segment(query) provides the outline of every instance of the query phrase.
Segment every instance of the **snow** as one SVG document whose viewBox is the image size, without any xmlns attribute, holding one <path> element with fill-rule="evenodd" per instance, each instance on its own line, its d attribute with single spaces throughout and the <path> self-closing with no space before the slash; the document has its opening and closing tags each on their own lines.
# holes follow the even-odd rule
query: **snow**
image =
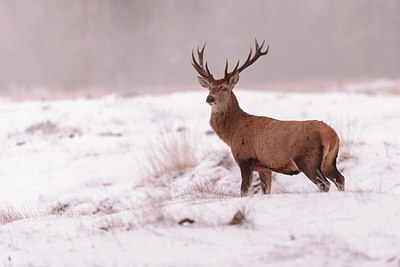
<svg viewBox="0 0 400 267">
<path fill-rule="evenodd" d="M 127 266 L 263 266 L 400 266 L 400 177 L 398 173 L 400 162 L 400 96 L 388 94 L 363 94 L 358 84 L 356 89 L 338 93 L 293 93 L 250 91 L 241 89 L 235 91 L 241 106 L 246 112 L 287 120 L 319 119 L 324 121 L 337 130 L 341 140 L 338 167 L 346 178 L 346 192 L 338 192 L 333 184 L 329 193 L 319 193 L 316 187 L 302 173 L 296 176 L 274 175 L 271 195 L 262 195 L 256 174 L 249 198 L 240 198 L 240 173 L 231 156 L 229 149 L 211 130 L 209 124 L 210 108 L 205 102 L 207 91 L 182 92 L 163 95 L 133 96 L 112 95 L 97 99 L 75 99 L 52 101 L 32 101 L 16 102 L 0 98 L 0 264 L 7 266 Z M 228 225 L 237 210 L 246 216 L 242 225 Z M 365 85 L 365 89 L 387 87 L 387 82 L 378 81 Z M 192 219 L 194 223 L 177 224 L 184 219 Z"/>
</svg>

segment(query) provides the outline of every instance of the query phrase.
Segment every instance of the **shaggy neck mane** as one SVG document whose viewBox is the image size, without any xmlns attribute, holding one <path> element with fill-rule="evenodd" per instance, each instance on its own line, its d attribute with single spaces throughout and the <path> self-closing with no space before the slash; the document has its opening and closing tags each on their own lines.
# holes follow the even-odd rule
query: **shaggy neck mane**
<svg viewBox="0 0 400 267">
<path fill-rule="evenodd" d="M 216 111 L 213 110 L 211 114 L 210 123 L 215 132 L 223 141 L 229 145 L 231 144 L 232 137 L 239 122 L 241 118 L 251 116 L 242 110 L 240 107 L 236 97 L 232 91 L 231 95 L 230 100 L 226 105 L 224 109 Z"/>
</svg>

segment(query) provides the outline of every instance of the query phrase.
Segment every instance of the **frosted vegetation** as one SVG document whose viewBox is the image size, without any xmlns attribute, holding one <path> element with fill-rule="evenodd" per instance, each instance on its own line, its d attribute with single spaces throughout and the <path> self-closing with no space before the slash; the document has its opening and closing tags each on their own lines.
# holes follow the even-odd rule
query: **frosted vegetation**
<svg viewBox="0 0 400 267">
<path fill-rule="evenodd" d="M 354 86 L 344 93 L 293 93 L 259 92 L 237 89 L 236 94 L 243 109 L 250 113 L 288 120 L 316 119 L 325 121 L 337 130 L 341 140 L 338 167 L 346 178 L 346 192 L 338 192 L 333 185 L 329 193 L 319 193 L 315 185 L 302 174 L 295 176 L 273 175 L 272 195 L 262 195 L 257 177 L 253 182 L 250 197 L 240 198 L 240 173 L 231 156 L 229 149 L 212 131 L 208 123 L 210 109 L 205 102 L 206 91 L 191 92 L 139 97 L 116 95 L 95 99 L 14 102 L 4 99 L 0 100 L 0 198 L 0 264 L 7 266 L 35 265 L 115 266 L 263 266 L 400 266 L 400 177 L 398 173 L 400 158 L 400 96 L 392 93 L 379 94 L 383 82 Z M 359 92 L 368 87 L 368 94 Z"/>
</svg>

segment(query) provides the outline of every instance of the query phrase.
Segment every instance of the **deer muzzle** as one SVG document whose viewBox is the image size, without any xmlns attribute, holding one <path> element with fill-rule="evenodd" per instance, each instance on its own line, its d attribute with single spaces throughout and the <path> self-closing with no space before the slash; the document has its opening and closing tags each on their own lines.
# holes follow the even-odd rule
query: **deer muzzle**
<svg viewBox="0 0 400 267">
<path fill-rule="evenodd" d="M 211 104 L 215 102 L 215 100 L 213 96 L 209 96 L 206 98 L 206 102 L 209 104 Z"/>
</svg>

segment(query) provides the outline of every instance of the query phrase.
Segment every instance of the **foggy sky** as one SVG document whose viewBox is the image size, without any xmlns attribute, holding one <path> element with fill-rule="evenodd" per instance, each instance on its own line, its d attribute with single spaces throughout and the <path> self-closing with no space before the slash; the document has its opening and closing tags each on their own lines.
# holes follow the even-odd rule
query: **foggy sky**
<svg viewBox="0 0 400 267">
<path fill-rule="evenodd" d="M 191 86 L 196 83 L 196 73 L 190 63 L 192 49 L 207 42 L 205 57 L 215 77 L 222 76 L 226 57 L 230 60 L 232 68 L 237 59 L 244 61 L 256 36 L 260 42 L 264 39 L 270 46 L 270 53 L 241 73 L 242 84 L 247 85 L 281 81 L 339 79 L 400 78 L 400 0 L 310 0 L 306 1 L 286 0 L 224 0 L 220 1 L 208 0 L 80 0 L 0 0 L 0 91 L 14 87 L 75 88 L 93 87 L 106 88 L 120 87 L 124 88 L 184 86 Z"/>
</svg>

